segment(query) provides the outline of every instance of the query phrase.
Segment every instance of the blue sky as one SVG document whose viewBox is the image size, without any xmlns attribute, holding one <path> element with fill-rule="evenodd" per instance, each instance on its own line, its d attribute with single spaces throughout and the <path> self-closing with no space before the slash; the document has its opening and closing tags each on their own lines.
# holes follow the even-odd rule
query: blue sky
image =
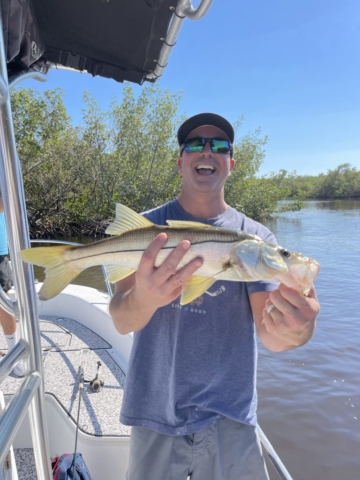
<svg viewBox="0 0 360 480">
<path fill-rule="evenodd" d="M 168 88 L 173 92 L 183 91 L 179 114 L 191 115 L 205 111 L 219 113 L 233 122 L 244 113 L 245 119 L 239 136 L 260 127 L 263 133 L 269 136 L 265 160 L 259 172 L 263 174 L 283 169 L 301 174 L 319 174 L 347 162 L 360 169 L 360 0 L 275 0 L 271 2 L 264 0 L 215 0 L 205 18 L 198 21 L 185 20 L 163 76 L 158 82 L 162 88 Z M 112 96 L 122 99 L 122 85 L 114 81 L 71 72 L 51 71 L 45 84 L 29 80 L 21 84 L 41 91 L 61 86 L 65 92 L 65 105 L 75 122 L 80 122 L 83 91 L 89 90 L 105 111 L 108 107 Z M 134 85 L 135 92 L 142 88 Z M 193 1 L 195 7 L 199 2 Z"/>
</svg>

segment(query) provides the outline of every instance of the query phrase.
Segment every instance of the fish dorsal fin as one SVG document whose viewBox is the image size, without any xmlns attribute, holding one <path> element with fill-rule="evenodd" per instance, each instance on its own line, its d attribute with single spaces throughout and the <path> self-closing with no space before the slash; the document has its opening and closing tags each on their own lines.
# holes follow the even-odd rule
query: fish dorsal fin
<svg viewBox="0 0 360 480">
<path fill-rule="evenodd" d="M 106 267 L 107 275 L 107 280 L 111 282 L 112 283 L 116 283 L 116 282 L 125 278 L 135 272 L 136 270 L 126 267 L 122 267 L 117 265 L 115 266 L 108 266 Z"/>
<path fill-rule="evenodd" d="M 116 215 L 115 219 L 108 227 L 105 232 L 106 234 L 113 235 L 120 235 L 125 232 L 131 230 L 141 228 L 150 227 L 154 225 L 153 223 L 144 217 L 145 216 L 140 215 L 124 205 L 120 204 L 116 204 Z"/>
<path fill-rule="evenodd" d="M 198 228 L 205 229 L 214 228 L 210 225 L 204 224 L 204 223 L 189 221 L 168 220 L 167 219 L 167 223 L 170 227 L 177 228 L 187 228 L 200 229 Z"/>
<path fill-rule="evenodd" d="M 213 285 L 217 279 L 213 277 L 210 277 L 194 275 L 189 278 L 189 279 L 184 285 L 182 291 L 180 302 L 181 305 L 185 305 L 191 302 L 200 296 L 209 288 Z"/>
</svg>

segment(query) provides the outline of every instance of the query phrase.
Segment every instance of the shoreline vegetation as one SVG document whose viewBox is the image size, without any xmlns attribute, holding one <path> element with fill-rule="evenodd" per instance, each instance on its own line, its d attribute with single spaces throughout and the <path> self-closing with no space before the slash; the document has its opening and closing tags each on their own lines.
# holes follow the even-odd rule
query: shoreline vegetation
<svg viewBox="0 0 360 480">
<path fill-rule="evenodd" d="M 88 91 L 84 92 L 81 125 L 74 125 L 64 106 L 64 92 L 60 89 L 48 90 L 41 94 L 35 90 L 22 88 L 14 90 L 11 100 L 18 153 L 22 167 L 31 238 L 53 238 L 85 236 L 102 236 L 115 215 L 115 203 L 122 203 L 138 212 L 153 208 L 177 196 L 181 182 L 176 165 L 178 147 L 175 140 L 177 128 L 187 118 L 178 114 L 181 95 L 155 85 L 145 86 L 136 99 L 131 85 L 124 83 L 122 103 L 114 98 L 107 111 L 102 111 Z M 348 163 L 343 163 L 335 169 L 317 176 L 303 175 L 283 170 L 259 177 L 257 173 L 265 157 L 265 148 L 268 138 L 259 129 L 239 137 L 234 146 L 234 154 L 237 164 L 226 186 L 226 202 L 260 222 L 282 211 L 301 210 L 306 199 L 317 200 L 360 198 L 360 171 Z M 240 117 L 234 126 L 238 132 L 245 117 Z"/>
</svg>

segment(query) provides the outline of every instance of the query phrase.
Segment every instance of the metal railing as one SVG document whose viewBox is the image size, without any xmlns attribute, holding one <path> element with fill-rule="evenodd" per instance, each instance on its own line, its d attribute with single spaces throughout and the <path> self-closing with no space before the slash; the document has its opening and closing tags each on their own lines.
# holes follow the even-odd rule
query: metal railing
<svg viewBox="0 0 360 480">
<path fill-rule="evenodd" d="M 283 463 L 268 439 L 258 424 L 256 428 L 260 439 L 262 446 L 268 457 L 270 461 L 274 467 L 281 480 L 293 480 L 290 474 Z"/>
<path fill-rule="evenodd" d="M 52 475 L 46 424 L 42 353 L 38 318 L 36 297 L 32 267 L 22 262 L 18 255 L 19 250 L 30 247 L 23 184 L 20 163 L 17 156 L 14 131 L 10 101 L 10 86 L 8 78 L 1 12 L 0 13 L 0 185 L 4 207 L 14 279 L 14 283 L 17 299 L 12 305 L 16 316 L 19 320 L 22 341 L 11 350 L 1 362 L 0 367 L 0 377 L 7 375 L 20 359 L 24 359 L 25 368 L 28 374 L 17 392 L 6 407 L 0 418 L 0 466 L 4 462 L 11 444 L 27 411 L 29 412 L 30 426 L 38 479 L 43 480 L 52 480 Z"/>
<path fill-rule="evenodd" d="M 197 20 L 203 17 L 207 12 L 212 4 L 213 0 L 202 0 L 198 7 L 195 10 L 192 5 L 192 0 L 179 0 L 176 7 L 170 7 L 175 11 L 167 33 L 166 37 L 161 39 L 164 43 L 158 59 L 154 59 L 156 66 L 153 72 L 149 73 L 145 78 L 148 80 L 153 81 L 161 76 L 165 68 L 172 49 L 176 43 L 177 38 L 183 22 L 186 17 L 192 20 Z"/>
</svg>

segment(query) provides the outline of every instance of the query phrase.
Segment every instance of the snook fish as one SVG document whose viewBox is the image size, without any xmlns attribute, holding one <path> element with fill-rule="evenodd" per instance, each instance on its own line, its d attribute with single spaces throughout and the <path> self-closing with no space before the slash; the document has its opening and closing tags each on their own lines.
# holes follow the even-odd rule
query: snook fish
<svg viewBox="0 0 360 480">
<path fill-rule="evenodd" d="M 106 233 L 115 236 L 88 245 L 79 247 L 68 246 L 41 247 L 20 251 L 23 261 L 46 268 L 46 277 L 39 294 L 41 300 L 47 300 L 57 295 L 76 277 L 84 270 L 93 266 L 102 265 L 106 267 L 109 281 L 114 283 L 137 271 L 142 254 L 151 241 L 161 232 L 165 232 L 169 239 L 157 256 L 156 266 L 161 265 L 170 252 L 184 239 L 191 241 L 191 247 L 179 265 L 179 269 L 193 258 L 202 257 L 204 261 L 203 266 L 182 286 L 181 305 L 189 303 L 202 294 L 217 280 L 238 281 L 276 280 L 307 295 L 319 271 L 318 262 L 299 253 L 293 253 L 282 247 L 263 241 L 260 237 L 243 232 L 209 226 L 203 223 L 168 220 L 168 226 L 157 225 L 123 205 L 117 204 L 115 221 L 107 228 Z"/>
</svg>

